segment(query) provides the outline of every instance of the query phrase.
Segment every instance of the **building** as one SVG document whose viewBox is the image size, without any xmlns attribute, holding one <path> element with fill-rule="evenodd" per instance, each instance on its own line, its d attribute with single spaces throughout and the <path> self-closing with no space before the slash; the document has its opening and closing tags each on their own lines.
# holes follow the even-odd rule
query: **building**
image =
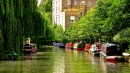
<svg viewBox="0 0 130 73">
<path fill-rule="evenodd" d="M 85 12 L 89 10 L 95 5 L 96 1 L 97 0 L 53 0 L 52 3 L 52 23 L 55 25 L 62 25 L 63 26 L 63 30 L 65 30 L 67 28 L 77 20 L 78 20 L 87 13 Z"/>
<path fill-rule="evenodd" d="M 38 0 L 38 6 L 46 1 L 47 0 Z"/>
</svg>

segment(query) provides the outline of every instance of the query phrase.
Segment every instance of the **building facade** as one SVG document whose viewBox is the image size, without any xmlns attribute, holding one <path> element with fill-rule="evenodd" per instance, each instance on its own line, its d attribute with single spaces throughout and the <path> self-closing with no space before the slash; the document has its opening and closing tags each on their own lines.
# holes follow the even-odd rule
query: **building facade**
<svg viewBox="0 0 130 73">
<path fill-rule="evenodd" d="M 62 25 L 63 26 L 63 30 L 65 30 L 67 28 L 77 20 L 78 20 L 87 13 L 85 12 L 89 10 L 95 5 L 96 1 L 97 0 L 53 0 L 52 7 L 52 23 L 56 25 Z"/>
</svg>

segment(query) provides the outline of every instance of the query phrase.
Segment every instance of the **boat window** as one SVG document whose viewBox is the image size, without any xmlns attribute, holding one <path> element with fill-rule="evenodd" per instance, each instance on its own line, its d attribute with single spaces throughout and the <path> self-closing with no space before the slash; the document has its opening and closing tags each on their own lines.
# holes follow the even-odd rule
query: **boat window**
<svg viewBox="0 0 130 73">
<path fill-rule="evenodd" d="M 112 50 L 110 50 L 106 52 L 107 57 L 108 56 L 111 56 L 116 55 L 114 51 Z"/>
<path fill-rule="evenodd" d="M 29 46 L 24 46 L 24 49 L 31 49 L 33 47 Z"/>
<path fill-rule="evenodd" d="M 107 50 L 117 50 L 117 46 L 109 46 L 111 47 L 107 47 Z"/>
<path fill-rule="evenodd" d="M 118 54 L 119 56 L 122 55 L 122 50 L 120 48 L 117 52 L 117 56 Z"/>
<path fill-rule="evenodd" d="M 106 52 L 107 57 L 108 56 L 112 56 L 116 55 L 117 56 L 121 56 L 122 55 L 122 51 L 117 51 L 111 50 L 110 52 L 110 50 Z"/>
<path fill-rule="evenodd" d="M 83 48 L 83 46 L 84 45 L 80 44 L 79 43 L 78 48 Z"/>
</svg>

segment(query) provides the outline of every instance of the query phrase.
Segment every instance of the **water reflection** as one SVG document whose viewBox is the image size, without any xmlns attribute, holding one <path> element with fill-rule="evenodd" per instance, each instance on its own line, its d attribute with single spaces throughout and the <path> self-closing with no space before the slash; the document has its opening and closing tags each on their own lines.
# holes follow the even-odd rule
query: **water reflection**
<svg viewBox="0 0 130 73">
<path fill-rule="evenodd" d="M 69 49 L 64 49 L 54 48 L 52 49 L 48 49 L 29 56 L 24 56 L 22 60 L 16 61 L 0 61 L 0 73 L 129 73 L 130 71 L 130 64 L 126 62 L 119 62 L 113 63 L 115 62 L 107 62 L 103 60 L 98 57 L 95 57 L 91 55 L 86 52 L 82 51 L 78 51 Z"/>
<path fill-rule="evenodd" d="M 58 48 L 55 48 L 54 50 L 55 54 L 54 59 L 55 57 L 54 62 L 53 72 L 51 73 L 64 73 L 64 69 L 65 65 L 64 62 L 65 64 L 65 58 L 64 54 L 65 56 L 65 51 Z"/>
</svg>

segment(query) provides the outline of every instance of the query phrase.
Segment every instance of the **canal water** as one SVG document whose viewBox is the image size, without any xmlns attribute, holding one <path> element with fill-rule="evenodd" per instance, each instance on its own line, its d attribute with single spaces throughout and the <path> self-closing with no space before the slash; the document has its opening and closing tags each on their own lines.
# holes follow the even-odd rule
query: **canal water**
<svg viewBox="0 0 130 73">
<path fill-rule="evenodd" d="M 102 60 L 98 57 L 94 57 L 86 52 L 73 50 L 67 49 L 51 48 L 53 49 L 42 50 L 44 51 L 38 52 L 29 56 L 23 56 L 22 60 L 14 61 L 0 61 L 0 73 L 130 73 L 130 63 L 124 62 L 107 62 L 103 60 Z"/>
</svg>

